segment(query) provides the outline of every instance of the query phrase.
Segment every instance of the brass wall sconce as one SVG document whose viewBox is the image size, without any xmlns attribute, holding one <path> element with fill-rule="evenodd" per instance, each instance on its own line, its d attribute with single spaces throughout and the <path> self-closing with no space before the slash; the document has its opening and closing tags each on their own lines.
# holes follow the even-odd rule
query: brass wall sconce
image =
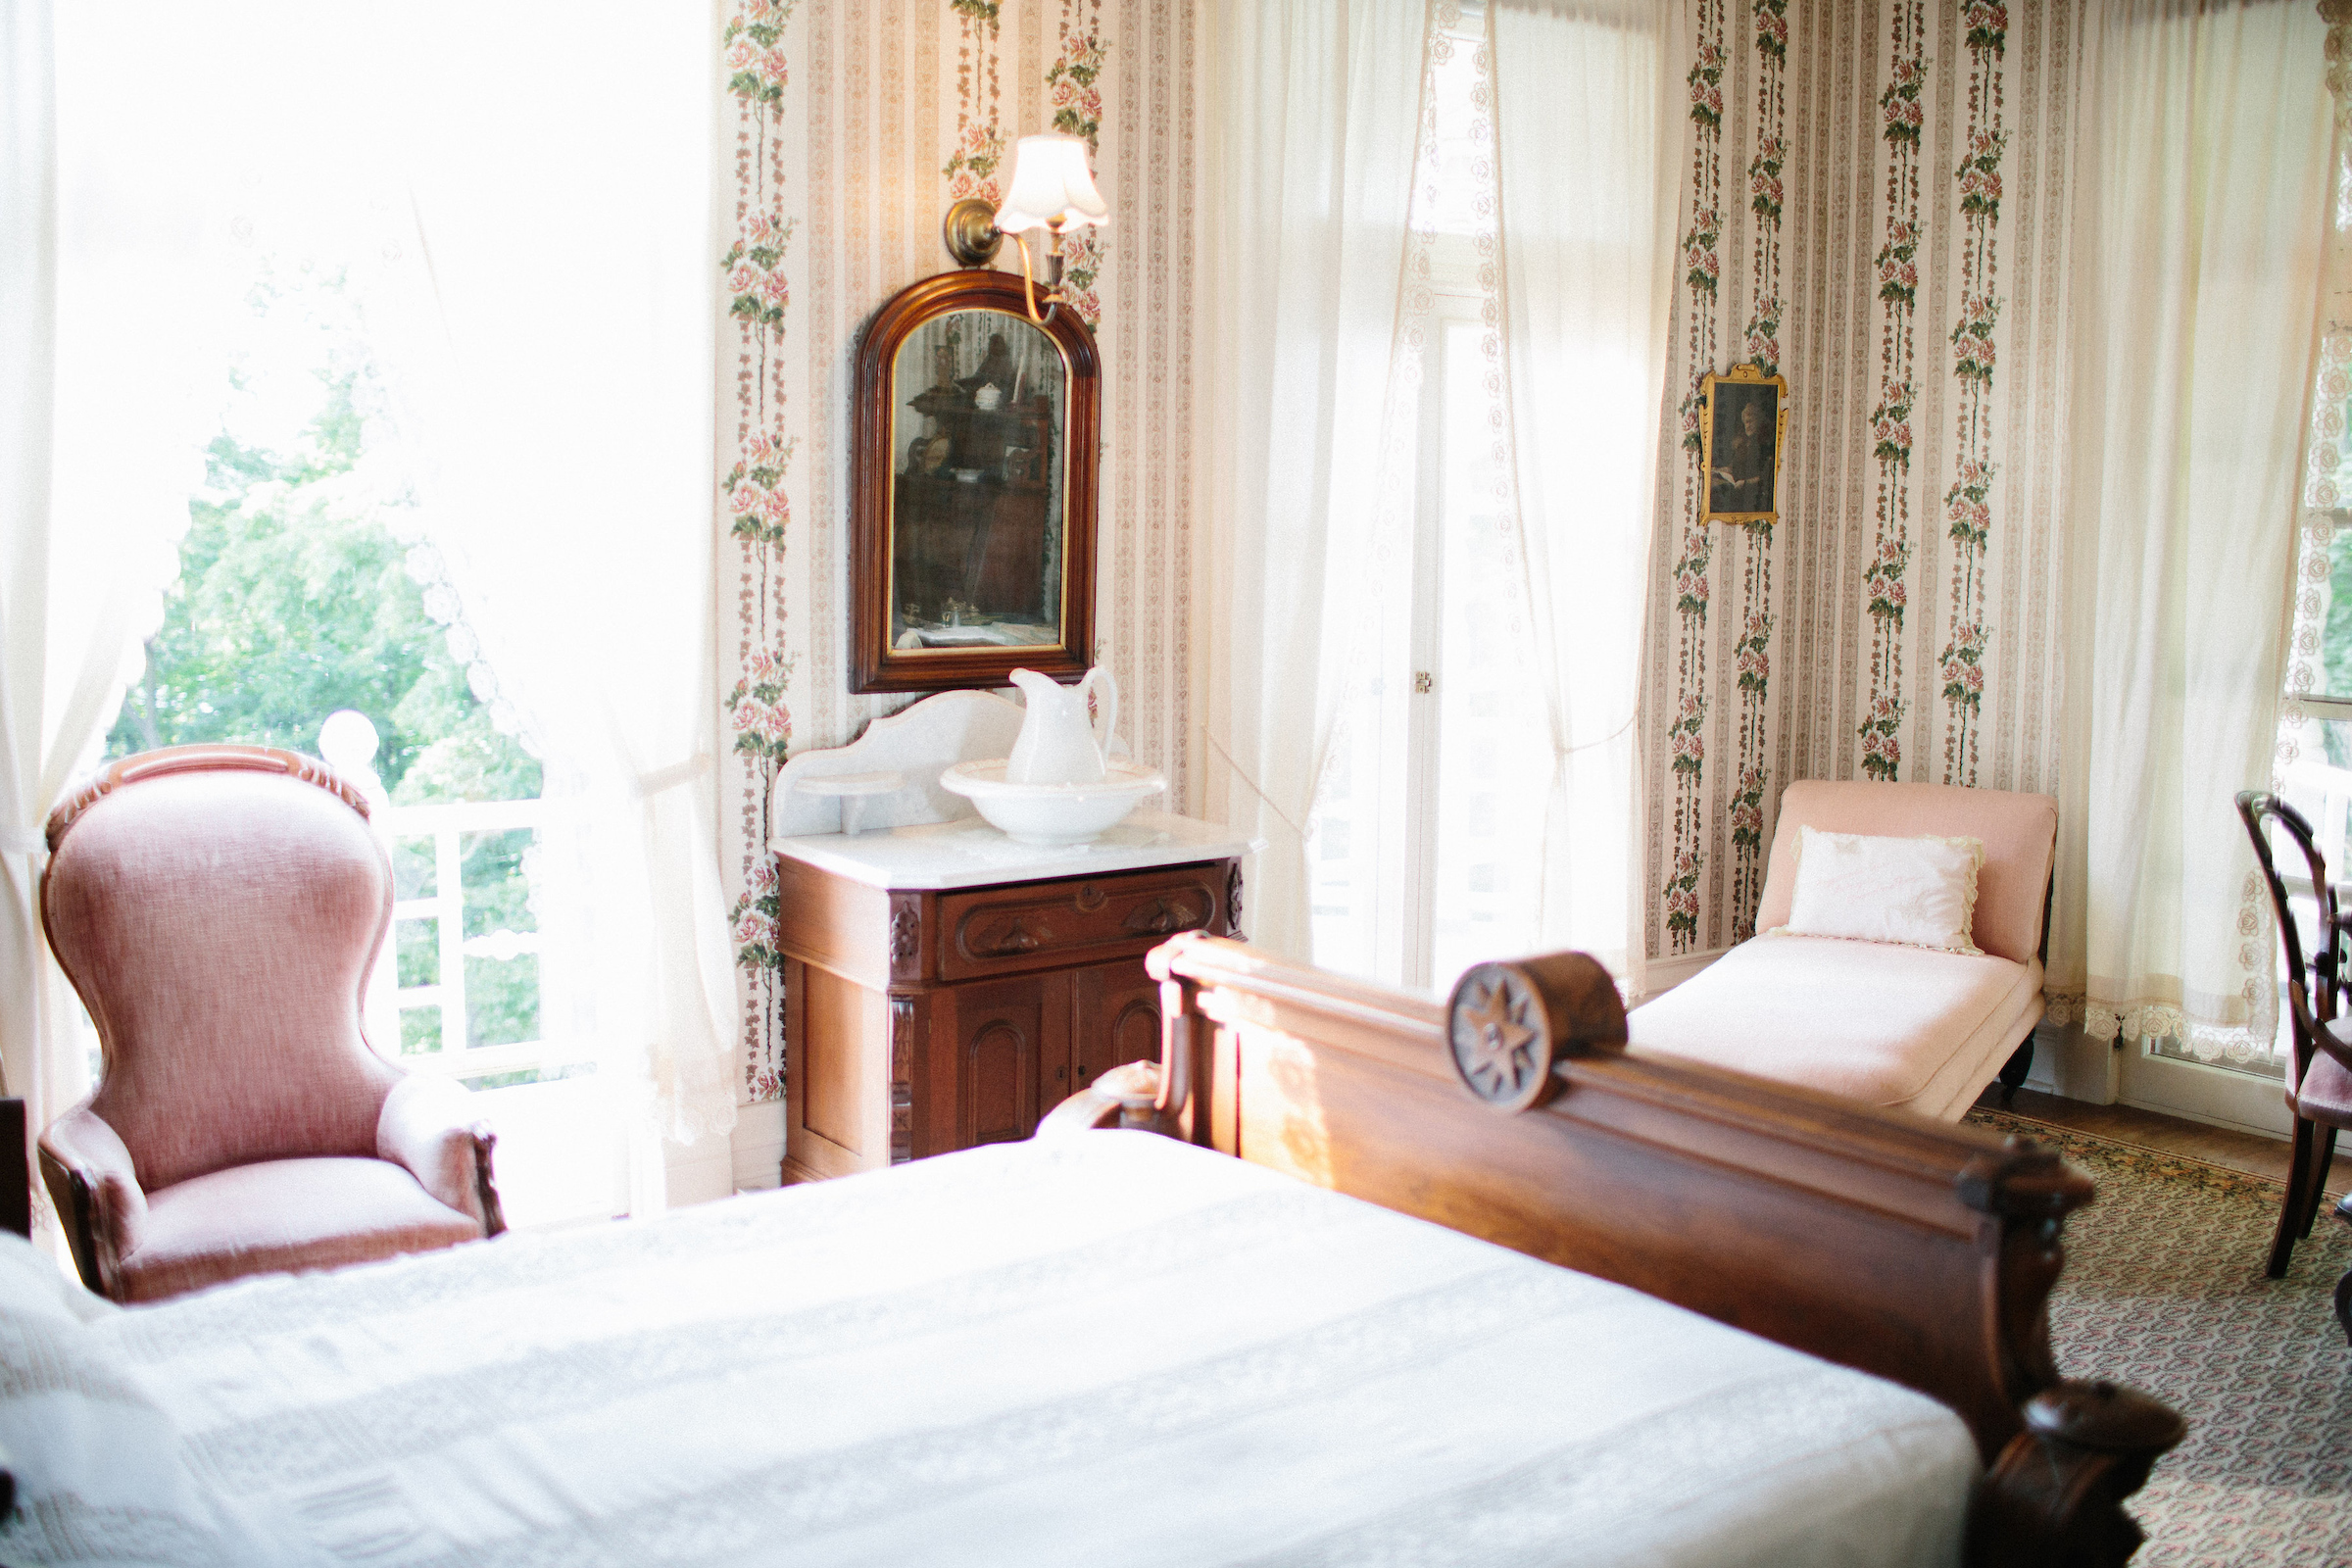
<svg viewBox="0 0 2352 1568">
<path fill-rule="evenodd" d="M 1063 236 L 1070 228 L 1102 225 L 1107 222 L 1107 209 L 1089 172 L 1087 143 L 1080 137 L 1059 133 L 1044 133 L 1017 140 L 1007 196 L 993 212 L 982 198 L 966 198 L 952 205 L 943 220 L 943 238 L 951 255 L 964 268 L 984 268 L 993 260 L 1004 236 L 1011 235 L 1020 248 L 1026 306 L 1031 320 L 1043 324 L 1062 300 Z M 1043 264 L 1045 310 L 1041 315 L 1026 232 L 1043 228 L 1050 238 Z"/>
</svg>

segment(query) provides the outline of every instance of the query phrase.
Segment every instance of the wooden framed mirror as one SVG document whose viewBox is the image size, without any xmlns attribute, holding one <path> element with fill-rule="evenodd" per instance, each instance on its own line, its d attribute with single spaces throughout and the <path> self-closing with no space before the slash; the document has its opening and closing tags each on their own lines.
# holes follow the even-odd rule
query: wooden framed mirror
<svg viewBox="0 0 2352 1568">
<path fill-rule="evenodd" d="M 1027 315 L 1020 276 L 988 269 L 937 274 L 904 289 L 879 309 L 858 349 L 854 366 L 851 526 L 852 689 L 860 693 L 1003 686 L 1016 666 L 1074 680 L 1092 663 L 1101 368 L 1092 335 L 1076 313 L 1057 307 L 1041 326 Z"/>
</svg>

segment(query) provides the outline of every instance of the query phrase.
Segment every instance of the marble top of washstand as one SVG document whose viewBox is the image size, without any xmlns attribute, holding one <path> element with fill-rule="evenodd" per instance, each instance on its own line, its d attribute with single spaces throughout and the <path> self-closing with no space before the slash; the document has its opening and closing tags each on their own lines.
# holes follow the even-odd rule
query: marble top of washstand
<svg viewBox="0 0 2352 1568">
<path fill-rule="evenodd" d="M 942 890 L 1126 871 L 1242 857 L 1263 846 L 1223 825 L 1157 811 L 1138 810 L 1092 842 L 1068 847 L 1021 844 L 974 815 L 941 822 L 873 829 L 855 835 L 833 833 L 770 839 L 773 852 L 859 883 L 889 890 Z"/>
</svg>

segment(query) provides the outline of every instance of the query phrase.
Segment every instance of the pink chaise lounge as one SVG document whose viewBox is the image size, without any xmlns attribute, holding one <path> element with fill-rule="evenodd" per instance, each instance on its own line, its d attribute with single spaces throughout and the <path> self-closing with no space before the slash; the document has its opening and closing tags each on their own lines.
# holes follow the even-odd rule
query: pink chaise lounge
<svg viewBox="0 0 2352 1568">
<path fill-rule="evenodd" d="M 1927 784 L 1804 781 L 1790 784 L 1784 795 L 1756 921 L 1759 934 L 1786 923 L 1790 910 L 1798 828 L 1888 837 L 1976 837 L 1984 845 L 1972 931 L 1979 956 L 1838 938 L 1758 934 L 1689 980 L 1629 1013 L 1630 1047 L 1638 1053 L 1672 1055 L 1957 1122 L 1996 1075 L 2013 1090 L 2031 1063 L 2031 1035 L 2043 1010 L 2041 951 L 2056 831 L 2056 801 L 2046 796 Z"/>
<path fill-rule="evenodd" d="M 365 798 L 313 759 L 259 747 L 192 746 L 148 753 L 117 762 L 52 812 L 40 900 L 47 940 L 97 1025 L 104 1060 L 96 1090 L 42 1132 L 40 1166 L 88 1287 L 121 1301 L 150 1300 L 253 1273 L 335 1266 L 480 1239 L 504 1229 L 491 1164 L 492 1138 L 456 1083 L 407 1072 L 373 1051 L 361 1030 L 362 998 L 391 922 L 394 895 L 388 858 L 368 827 Z"/>
</svg>

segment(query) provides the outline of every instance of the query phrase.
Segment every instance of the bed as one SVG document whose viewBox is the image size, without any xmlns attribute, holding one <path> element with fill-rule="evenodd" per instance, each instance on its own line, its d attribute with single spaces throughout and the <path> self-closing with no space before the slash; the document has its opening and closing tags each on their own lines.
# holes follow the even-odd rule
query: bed
<svg viewBox="0 0 2352 1568">
<path fill-rule="evenodd" d="M 1056 1110 L 1037 1138 L 608 1228 L 526 1236 L 319 1275 L 266 1278 L 127 1311 L 67 1294 L 17 1242 L 0 1258 L 0 1446 L 12 1453 L 24 1505 L 0 1536 L 7 1563 L 749 1564 L 1891 1563 L 2121 1561 L 2138 1540 L 2120 1504 L 2180 1430 L 2177 1416 L 2130 1391 L 2061 1383 L 2050 1365 L 2041 1316 L 2064 1214 L 2088 1197 L 2082 1177 L 2042 1152 L 1711 1071 L 1625 1057 L 1614 991 L 1587 959 L 1496 967 L 1446 1008 L 1279 963 L 1218 939 L 1182 939 L 1153 955 L 1169 1026 L 1160 1066 L 1123 1069 Z"/>
</svg>

